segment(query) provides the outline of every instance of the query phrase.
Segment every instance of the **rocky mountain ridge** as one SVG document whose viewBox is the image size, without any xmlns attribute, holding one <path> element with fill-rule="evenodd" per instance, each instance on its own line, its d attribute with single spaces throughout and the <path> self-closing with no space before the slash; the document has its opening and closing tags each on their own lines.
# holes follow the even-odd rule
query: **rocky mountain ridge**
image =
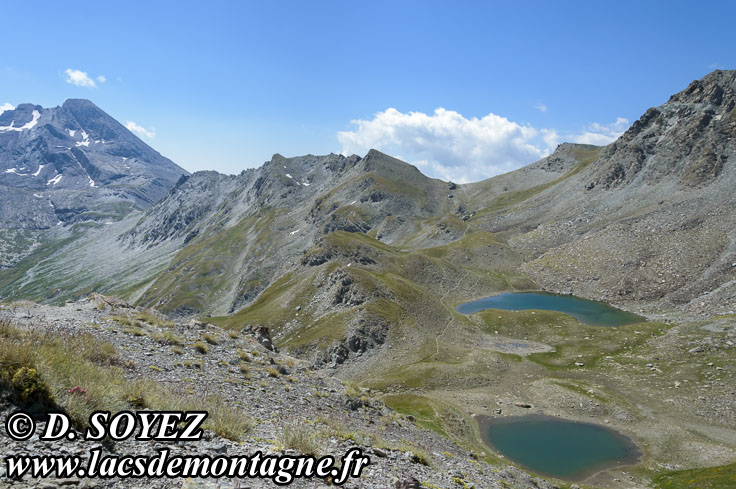
<svg viewBox="0 0 736 489">
<path fill-rule="evenodd" d="M 161 199 L 186 171 L 155 151 L 119 123 L 88 100 L 69 99 L 60 107 L 46 108 L 31 104 L 23 104 L 0 113 L 0 235 L 2 239 L 0 267 L 9 267 L 44 242 L 49 230 L 57 226 L 67 226 L 79 223 L 106 223 L 119 220 L 136 209 L 146 209 Z"/>
<path fill-rule="evenodd" d="M 374 150 L 362 157 L 333 155 L 286 158 L 277 154 L 262 166 L 234 176 L 202 171 L 179 179 L 159 202 L 146 210 L 134 209 L 114 220 L 53 226 L 47 242 L 0 274 L 0 298 L 8 302 L 25 298 L 57 303 L 97 291 L 119 295 L 139 307 L 154 307 L 180 321 L 194 317 L 231 332 L 268 329 L 276 347 L 310 368 L 369 388 L 385 403 L 469 446 L 479 443 L 475 416 L 521 414 L 526 407 L 572 419 L 609 424 L 647 447 L 642 471 L 731 463 L 736 455 L 733 430 L 734 318 L 736 307 L 736 187 L 734 87 L 736 72 L 715 71 L 644 115 L 617 141 L 606 147 L 565 144 L 537 163 L 485 181 L 461 185 L 428 178 L 412 166 Z M 578 323 L 562 313 L 488 311 L 468 316 L 458 313 L 457 304 L 503 292 L 540 289 L 602 300 L 647 317 L 648 322 L 603 330 Z M 600 476 L 605 487 L 641 487 L 606 473 Z"/>
</svg>

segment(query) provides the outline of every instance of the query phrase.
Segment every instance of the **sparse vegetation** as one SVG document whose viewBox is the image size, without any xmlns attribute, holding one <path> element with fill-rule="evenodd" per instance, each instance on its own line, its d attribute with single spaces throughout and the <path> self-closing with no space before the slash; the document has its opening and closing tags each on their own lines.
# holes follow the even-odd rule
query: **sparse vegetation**
<svg viewBox="0 0 736 489">
<path fill-rule="evenodd" d="M 174 322 L 163 317 L 161 314 L 151 310 L 145 310 L 136 314 L 135 319 L 137 320 L 158 328 L 169 328 L 174 326 L 176 324 Z"/>
<path fill-rule="evenodd" d="M 131 408 L 208 410 L 210 414 L 204 426 L 227 438 L 238 439 L 252 427 L 250 419 L 241 412 L 228 407 L 217 397 L 190 397 L 177 395 L 154 381 L 142 379 L 132 381 L 125 378 L 121 367 L 123 363 L 114 346 L 86 334 L 69 334 L 46 330 L 17 328 L 4 319 L 0 324 L 0 384 L 9 390 L 20 405 L 40 413 L 58 407 L 67 412 L 77 426 L 85 426 L 92 411 L 97 410 L 120 411 Z"/>
<path fill-rule="evenodd" d="M 202 339 L 204 339 L 208 344 L 213 345 L 217 345 L 219 342 L 217 338 L 217 337 L 212 334 L 208 333 L 206 333 L 202 335 Z"/>
<path fill-rule="evenodd" d="M 181 346 L 185 344 L 184 339 L 170 331 L 162 331 L 160 332 L 156 332 L 151 335 L 151 338 L 159 343 L 168 345 Z"/>
<path fill-rule="evenodd" d="M 319 451 L 319 446 L 316 438 L 313 432 L 303 427 L 291 426 L 284 426 L 280 435 L 277 440 L 276 445 L 279 450 L 283 451 L 288 449 L 295 450 L 301 454 L 310 455 L 317 455 Z"/>
<path fill-rule="evenodd" d="M 238 350 L 237 353 L 240 360 L 245 362 L 249 362 L 251 361 L 251 357 L 249 353 L 247 351 L 243 350 Z"/>
<path fill-rule="evenodd" d="M 192 346 L 195 350 L 196 351 L 201 354 L 206 354 L 210 351 L 208 345 L 203 342 L 199 341 L 195 342 Z"/>
</svg>

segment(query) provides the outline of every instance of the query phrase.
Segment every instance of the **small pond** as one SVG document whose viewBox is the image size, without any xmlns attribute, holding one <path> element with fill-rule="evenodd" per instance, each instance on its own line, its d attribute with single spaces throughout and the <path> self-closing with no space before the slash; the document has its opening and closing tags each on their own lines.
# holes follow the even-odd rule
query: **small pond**
<svg viewBox="0 0 736 489">
<path fill-rule="evenodd" d="M 508 458 L 534 472 L 544 475 L 572 481 L 581 481 L 600 471 L 615 467 L 635 464 L 641 455 L 638 449 L 630 439 L 611 429 L 597 425 L 572 421 L 541 415 L 528 415 L 503 418 L 482 418 L 479 422 L 484 442 Z"/>
<path fill-rule="evenodd" d="M 470 314 L 489 309 L 514 310 L 549 310 L 561 312 L 574 317 L 584 324 L 596 326 L 620 326 L 645 321 L 643 317 L 613 307 L 601 302 L 588 300 L 568 295 L 563 295 L 540 292 L 520 292 L 518 293 L 506 293 L 462 304 L 457 307 L 458 312 L 465 314 Z"/>
</svg>

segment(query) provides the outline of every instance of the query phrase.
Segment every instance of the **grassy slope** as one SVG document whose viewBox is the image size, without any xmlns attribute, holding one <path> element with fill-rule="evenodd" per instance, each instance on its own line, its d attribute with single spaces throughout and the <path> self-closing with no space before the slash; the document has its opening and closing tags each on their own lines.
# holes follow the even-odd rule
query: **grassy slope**
<svg viewBox="0 0 736 489">
<path fill-rule="evenodd" d="M 491 311 L 468 318 L 454 312 L 454 306 L 481 291 L 521 290 L 534 288 L 534 284 L 513 270 L 516 258 L 502 237 L 473 229 L 473 220 L 466 224 L 452 214 L 423 222 L 422 233 L 442 223 L 463 236 L 450 244 L 411 251 L 402 246 L 392 247 L 363 234 L 333 233 L 325 238 L 326 245 L 340 250 L 329 262 L 296 280 L 291 275 L 266 292 L 251 306 L 221 323 L 232 326 L 254 322 L 270 322 L 275 328 L 296 318 L 295 309 L 300 306 L 302 326 L 282 339 L 279 346 L 293 348 L 316 343 L 322 347 L 339 338 L 352 314 L 346 311 L 315 317 L 309 316 L 308 301 L 314 296 L 313 281 L 322 266 L 328 272 L 351 261 L 351 254 L 357 250 L 377 263 L 364 266 L 353 264 L 351 275 L 363 277 L 364 286 L 388 290 L 392 295 L 392 310 L 385 303 L 375 306 L 376 312 L 398 323 L 390 335 L 387 351 L 396 351 L 396 356 L 384 355 L 361 374 L 350 376 L 362 386 L 371 388 L 395 409 L 413 416 L 419 425 L 445 434 L 474 450 L 487 450 L 478 441 L 478 433 L 462 398 L 507 390 L 519 398 L 531 393 L 538 382 L 555 395 L 564 395 L 601 405 L 610 412 L 621 409 L 638 412 L 637 406 L 626 398 L 630 393 L 624 386 L 620 371 L 635 370 L 636 401 L 653 408 L 675 376 L 689 377 L 687 361 L 670 352 L 663 353 L 663 380 L 650 387 L 645 364 L 655 344 L 663 339 L 674 325 L 652 322 L 616 328 L 588 327 L 565 315 L 546 311 L 523 312 Z M 577 167 L 555 181 L 493 199 L 478 214 L 498 212 L 516 205 L 570 177 L 594 161 L 599 149 L 581 151 Z M 502 353 L 487 348 L 484 341 L 500 336 L 525 339 L 551 345 L 555 351 L 522 356 Z M 677 410 L 662 410 L 663 419 L 679 419 Z M 417 240 L 410 236 L 403 242 L 416 249 Z M 662 461 L 662 454 L 655 451 L 646 455 Z M 706 470 L 695 475 L 705 477 Z"/>
<path fill-rule="evenodd" d="M 731 489 L 736 488 L 736 463 L 724 466 L 666 472 L 656 477 L 653 481 L 653 487 L 656 489 Z"/>
<path fill-rule="evenodd" d="M 665 380 L 650 387 L 648 369 L 644 368 L 656 344 L 673 326 L 650 322 L 618 328 L 585 327 L 566 315 L 545 311 L 523 312 L 493 311 L 466 317 L 453 310 L 458 303 L 500 291 L 533 289 L 535 285 L 516 270 L 520 262 L 503 237 L 475 229 L 475 220 L 520 204 L 582 170 L 596 159 L 599 149 L 579 152 L 577 167 L 553 181 L 505 194 L 495 190 L 487 192 L 482 203 L 475 195 L 472 203 L 483 206 L 469 222 L 463 222 L 451 213 L 422 221 L 421 233 L 439 232 L 441 224 L 463 237 L 449 244 L 417 250 L 423 236 L 407 236 L 401 246 L 390 246 L 367 234 L 337 231 L 326 236 L 315 254 L 330 250 L 331 260 L 321 265 L 302 268 L 277 278 L 247 307 L 232 316 L 207 320 L 236 329 L 248 324 L 266 324 L 278 335 L 277 346 L 292 350 L 313 346 L 322 349 L 343 338 L 348 324 L 357 316 L 356 308 L 318 308 L 311 303 L 319 294 L 319 280 L 341 268 L 363 292 L 380 292 L 361 307 L 393 323 L 386 348 L 379 352 L 379 360 L 351 378 L 365 387 L 371 387 L 393 408 L 415 417 L 418 424 L 447 435 L 475 451 L 488 450 L 480 443 L 466 398 L 485 396 L 475 407 L 496 396 L 531 397 L 540 386 L 555 395 L 568 394 L 578 401 L 593 401 L 612 411 L 619 408 L 636 412 L 635 402 L 655 410 L 675 378 L 701 375 L 684 359 L 666 352 L 661 359 Z M 173 294 L 170 307 L 200 309 L 233 280 L 229 272 L 247 250 L 260 257 L 270 240 L 268 215 L 202 239 L 183 249 L 144 297 L 142 303 L 154 303 L 164 292 Z M 522 356 L 497 352 L 487 345 L 498 337 L 525 339 L 551 345 L 555 351 Z M 423 188 L 400 186 L 371 172 L 363 176 L 379 191 L 421 193 Z M 661 487 L 692 487 L 685 485 L 662 486 L 666 482 L 680 485 L 692 475 L 705 477 L 709 471 L 663 475 L 657 482 Z M 636 401 L 628 401 L 624 380 L 640 387 Z M 349 217 L 367 218 L 347 205 L 341 212 Z M 677 421 L 677 412 L 663 408 L 660 417 Z M 269 276 L 263 282 L 245 283 L 241 287 L 264 285 L 272 280 Z M 372 263 L 356 264 L 356 255 L 369 258 Z M 714 469 L 714 474 L 730 474 L 727 469 Z"/>
</svg>

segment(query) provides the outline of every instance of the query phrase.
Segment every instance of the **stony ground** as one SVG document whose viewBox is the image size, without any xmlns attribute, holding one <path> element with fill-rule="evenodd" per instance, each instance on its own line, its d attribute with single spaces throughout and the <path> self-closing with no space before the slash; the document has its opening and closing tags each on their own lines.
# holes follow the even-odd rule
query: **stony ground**
<svg viewBox="0 0 736 489">
<path fill-rule="evenodd" d="M 0 453 L 84 455 L 89 449 L 101 446 L 111 454 L 153 454 L 158 448 L 169 447 L 173 453 L 247 455 L 255 452 L 274 453 L 280 450 L 279 441 L 283 430 L 299 426 L 311 433 L 318 453 L 340 455 L 357 446 L 371 457 L 371 463 L 359 480 L 350 480 L 344 488 L 392 488 L 397 481 L 413 476 L 426 487 L 525 488 L 549 488 L 553 486 L 509 466 L 492 466 L 477 460 L 477 454 L 471 453 L 432 431 L 415 426 L 412 418 L 398 414 L 371 397 L 371 392 L 346 393 L 346 387 L 337 379 L 309 370 L 303 362 L 268 349 L 268 341 L 261 335 L 244 333 L 233 338 L 220 328 L 195 321 L 164 328 L 184 341 L 180 351 L 153 339 L 162 329 L 140 322 L 132 328 L 121 323 L 120 318 L 135 315 L 137 310 L 117 301 L 83 300 L 60 307 L 23 303 L 0 309 L 0 316 L 9 318 L 19 327 L 91 333 L 97 338 L 114 343 L 126 365 L 125 374 L 129 378 L 145 377 L 167 385 L 174 391 L 220 395 L 229 405 L 240 407 L 253 421 L 253 428 L 238 442 L 222 438 L 208 431 L 204 440 L 190 443 L 147 443 L 128 440 L 109 446 L 83 440 L 46 442 L 37 441 L 15 442 L 3 434 L 0 438 Z M 271 483 L 255 480 L 156 480 L 9 480 L 3 477 L 0 485 L 13 488 L 88 487 L 272 487 Z M 296 481 L 291 487 L 327 487 L 323 481 Z M 191 345 L 209 337 L 207 353 L 198 353 Z M 0 406 L 0 418 L 4 419 L 15 407 L 5 402 Z M 278 366 L 284 372 L 274 376 L 267 369 Z M 247 352 L 250 361 L 244 362 L 236 352 Z"/>
</svg>

